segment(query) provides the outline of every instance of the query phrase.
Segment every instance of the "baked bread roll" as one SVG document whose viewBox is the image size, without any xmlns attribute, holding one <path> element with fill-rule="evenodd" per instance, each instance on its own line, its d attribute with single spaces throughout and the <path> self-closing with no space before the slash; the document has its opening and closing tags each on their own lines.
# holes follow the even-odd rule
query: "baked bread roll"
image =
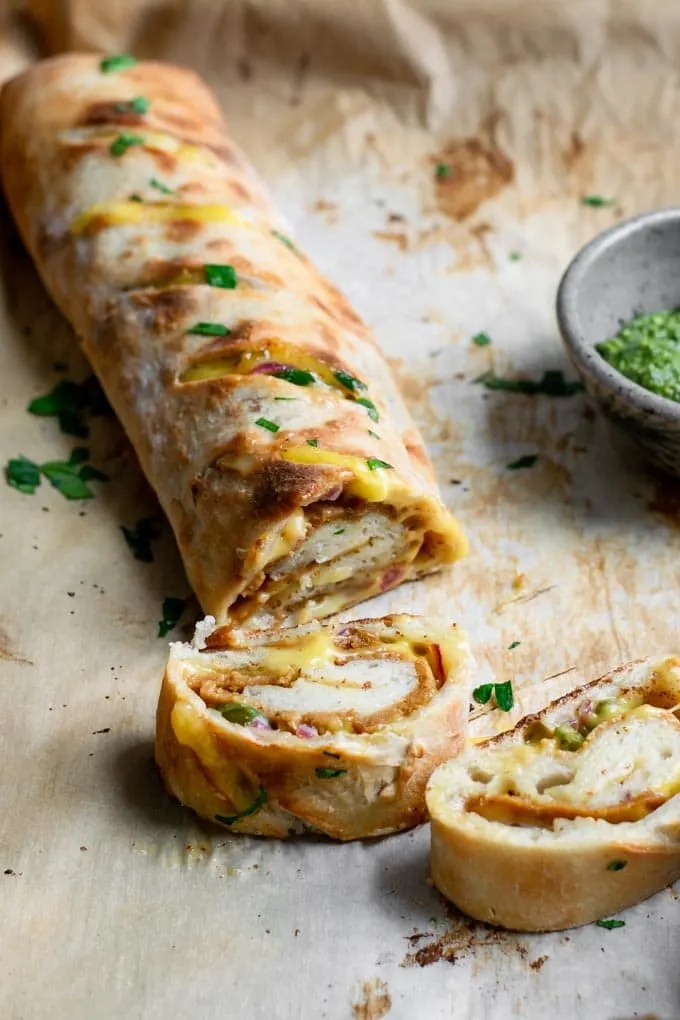
<svg viewBox="0 0 680 1020">
<path fill-rule="evenodd" d="M 456 560 L 466 549 L 460 529 L 440 500 L 429 460 L 373 335 L 340 294 L 288 239 L 255 173 L 227 135 L 215 99 L 191 71 L 169 65 L 70 53 L 38 64 L 5 86 L 0 106 L 0 168 L 8 202 L 24 240 L 51 295 L 72 325 L 173 527 L 190 582 L 204 610 L 223 622 L 256 628 L 294 624 L 330 614 Z"/>
<path fill-rule="evenodd" d="M 523 931 L 551 931 L 582 925 L 619 911 L 646 898 L 680 878 L 680 657 L 669 657 L 661 661 L 636 662 L 564 696 L 537 715 L 525 719 L 514 730 L 467 752 L 436 770 L 427 788 L 427 806 L 432 820 L 431 869 L 436 887 L 466 913 L 486 923 Z"/>
<path fill-rule="evenodd" d="M 381 619 L 323 625 L 315 621 L 292 629 L 252 634 L 244 644 L 222 628 L 207 634 L 200 624 L 193 645 L 172 644 L 157 713 L 156 758 L 169 792 L 200 815 L 244 834 L 282 837 L 313 830 L 342 841 L 384 834 L 414 826 L 425 819 L 424 788 L 434 767 L 463 748 L 474 664 L 460 629 L 402 614 Z"/>
</svg>

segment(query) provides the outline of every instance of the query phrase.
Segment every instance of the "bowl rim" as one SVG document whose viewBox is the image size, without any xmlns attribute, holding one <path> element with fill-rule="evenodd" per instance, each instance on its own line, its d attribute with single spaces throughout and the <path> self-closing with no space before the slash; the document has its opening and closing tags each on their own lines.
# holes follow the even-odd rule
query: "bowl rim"
<svg viewBox="0 0 680 1020">
<path fill-rule="evenodd" d="M 585 338 L 578 309 L 578 293 L 594 262 L 606 251 L 648 229 L 675 222 L 680 230 L 680 204 L 643 213 L 621 221 L 603 230 L 581 248 L 569 263 L 559 282 L 556 298 L 556 316 L 563 340 L 584 373 L 594 375 L 605 387 L 643 412 L 668 421 L 680 422 L 680 403 L 646 389 L 609 364 Z"/>
</svg>

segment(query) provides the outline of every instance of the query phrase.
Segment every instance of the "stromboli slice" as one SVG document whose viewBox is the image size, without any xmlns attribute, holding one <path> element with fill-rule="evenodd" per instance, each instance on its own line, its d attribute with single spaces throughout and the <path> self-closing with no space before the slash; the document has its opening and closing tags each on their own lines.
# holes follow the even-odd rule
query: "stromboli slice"
<svg viewBox="0 0 680 1020">
<path fill-rule="evenodd" d="M 465 639 L 458 628 L 405 615 L 323 626 L 316 622 L 277 632 L 250 633 L 247 643 L 240 643 L 234 633 L 219 627 L 208 635 L 200 624 L 194 645 L 172 644 L 157 714 L 156 758 L 169 791 L 199 814 L 244 833 L 282 837 L 312 829 L 341 841 L 379 835 L 414 826 L 425 819 L 424 788 L 434 767 L 464 747 L 473 664 Z"/>
<path fill-rule="evenodd" d="M 659 661 L 648 660 L 630 664 L 559 699 L 537 715 L 526 718 L 512 731 L 474 748 L 436 770 L 427 787 L 427 804 L 432 824 L 431 864 L 433 880 L 442 893 L 473 918 L 504 927 L 528 931 L 555 930 L 585 924 L 641 901 L 680 877 L 680 658 L 671 656 Z"/>
<path fill-rule="evenodd" d="M 191 72 L 167 64 L 141 63 L 104 74 L 98 56 L 70 54 L 41 63 L 7 85 L 2 94 L 0 162 L 5 192 L 19 229 L 53 298 L 73 325 L 85 351 L 125 429 L 173 527 L 191 584 L 205 610 L 221 621 L 249 628 L 289 625 L 325 616 L 455 560 L 465 552 L 465 539 L 440 499 L 429 461 L 373 335 L 340 294 L 287 238 L 257 176 L 226 134 L 215 99 Z"/>
</svg>

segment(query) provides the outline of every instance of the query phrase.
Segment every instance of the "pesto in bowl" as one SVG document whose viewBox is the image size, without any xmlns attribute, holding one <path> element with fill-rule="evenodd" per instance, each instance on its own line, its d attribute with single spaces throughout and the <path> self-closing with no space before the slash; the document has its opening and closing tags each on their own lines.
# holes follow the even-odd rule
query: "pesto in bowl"
<svg viewBox="0 0 680 1020">
<path fill-rule="evenodd" d="M 673 401 L 680 402 L 680 307 L 637 316 L 623 325 L 615 336 L 595 345 L 598 352 L 609 364 L 630 380 L 650 391 Z"/>
</svg>

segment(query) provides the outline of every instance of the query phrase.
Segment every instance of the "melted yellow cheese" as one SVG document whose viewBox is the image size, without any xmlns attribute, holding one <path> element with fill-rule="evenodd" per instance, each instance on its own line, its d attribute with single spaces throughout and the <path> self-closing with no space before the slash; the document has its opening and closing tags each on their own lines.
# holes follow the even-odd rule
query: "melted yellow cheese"
<svg viewBox="0 0 680 1020">
<path fill-rule="evenodd" d="M 258 349 L 248 349 L 235 352 L 231 357 L 222 357 L 194 364 L 183 374 L 180 381 L 185 382 L 214 378 L 229 374 L 250 374 L 260 365 L 267 362 L 274 362 L 313 373 L 321 381 L 339 390 L 343 389 L 342 385 L 336 380 L 330 367 L 314 356 L 297 347 L 275 338 L 268 338 L 258 341 Z"/>
<path fill-rule="evenodd" d="M 289 519 L 279 533 L 272 537 L 271 544 L 265 548 L 265 554 L 261 562 L 262 567 L 289 554 L 299 542 L 304 539 L 306 532 L 306 522 L 303 510 L 297 510 Z"/>
<path fill-rule="evenodd" d="M 390 470 L 381 468 L 370 469 L 366 461 L 356 456 L 343 454 L 306 445 L 297 447 L 291 447 L 281 452 L 282 458 L 298 464 L 312 464 L 337 466 L 350 472 L 353 478 L 346 488 L 347 493 L 370 502 L 383 502 L 397 485 L 390 477 Z"/>
<path fill-rule="evenodd" d="M 308 635 L 301 639 L 299 643 L 295 645 L 281 647 L 269 650 L 264 657 L 263 665 L 265 669 L 278 673 L 283 673 L 292 668 L 306 671 L 333 663 L 340 653 L 335 645 L 332 637 L 328 633 L 321 632 Z"/>
<path fill-rule="evenodd" d="M 211 204 L 202 205 L 158 202 L 149 203 L 124 201 L 95 204 L 75 218 L 69 230 L 74 234 L 82 233 L 95 219 L 103 219 L 107 226 L 162 223 L 184 220 L 213 223 L 230 223 L 248 227 L 248 223 L 231 208 L 223 205 Z"/>
</svg>

